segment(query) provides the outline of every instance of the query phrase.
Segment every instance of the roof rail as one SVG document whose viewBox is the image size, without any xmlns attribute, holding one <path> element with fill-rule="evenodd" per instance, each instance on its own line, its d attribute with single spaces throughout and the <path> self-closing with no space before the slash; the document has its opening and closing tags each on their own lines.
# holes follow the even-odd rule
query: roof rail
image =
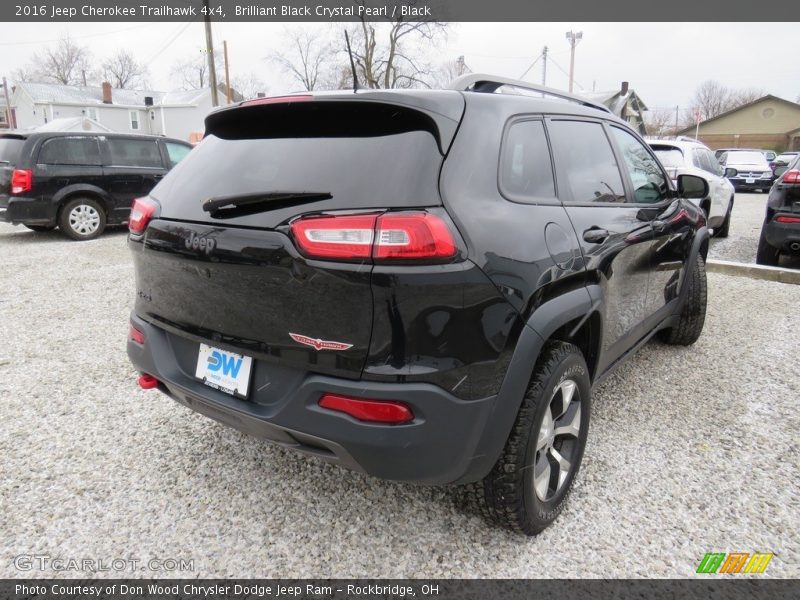
<svg viewBox="0 0 800 600">
<path fill-rule="evenodd" d="M 541 94 L 566 100 L 610 113 L 610 109 L 600 103 L 594 102 L 581 96 L 515 79 L 496 76 L 480 73 L 469 73 L 455 79 L 448 85 L 446 89 L 487 93 L 494 93 L 499 87 L 507 86 L 536 92 Z"/>
</svg>

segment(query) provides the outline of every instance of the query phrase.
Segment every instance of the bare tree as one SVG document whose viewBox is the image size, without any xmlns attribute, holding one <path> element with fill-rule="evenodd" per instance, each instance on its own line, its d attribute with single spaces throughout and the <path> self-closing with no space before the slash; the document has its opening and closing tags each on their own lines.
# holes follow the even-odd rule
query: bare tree
<svg viewBox="0 0 800 600">
<path fill-rule="evenodd" d="M 268 57 L 276 63 L 302 85 L 305 90 L 326 89 L 338 87 L 338 79 L 336 75 L 340 70 L 341 62 L 336 55 L 336 51 L 333 45 L 321 29 L 298 28 L 285 31 L 284 36 L 287 42 L 285 46 L 290 49 L 282 53 L 276 53 Z"/>
<path fill-rule="evenodd" d="M 693 123 L 697 118 L 701 121 L 709 119 L 753 101 L 764 95 L 764 90 L 754 88 L 737 90 L 731 89 L 714 80 L 706 80 L 698 86 L 690 104 L 689 113 L 689 118 Z"/>
<path fill-rule="evenodd" d="M 94 75 L 89 66 L 90 53 L 86 47 L 77 44 L 66 34 L 58 40 L 55 44 L 35 54 L 30 64 L 15 72 L 15 80 L 20 81 L 29 81 L 59 83 L 65 85 L 81 85 L 94 80 Z"/>
<path fill-rule="evenodd" d="M 200 52 L 196 57 L 177 62 L 170 71 L 172 78 L 177 80 L 181 89 L 188 90 L 202 89 L 211 87 L 207 56 L 204 52 Z M 214 57 L 215 66 L 218 79 L 218 83 L 223 81 L 222 76 L 224 69 L 222 53 L 215 50 Z"/>
<path fill-rule="evenodd" d="M 369 88 L 404 88 L 420 86 L 430 87 L 434 78 L 433 74 L 434 68 L 426 58 L 442 38 L 446 37 L 448 24 L 433 20 L 407 21 L 400 17 L 385 23 L 368 21 L 363 16 L 354 32 L 353 54 L 359 76 L 362 78 L 362 84 Z M 360 4 L 365 4 L 367 0 L 356 0 Z"/>
<path fill-rule="evenodd" d="M 270 88 L 252 72 L 242 75 L 238 75 L 231 77 L 231 87 L 245 99 L 251 99 L 256 97 L 258 93 L 262 92 L 266 93 Z"/>
<path fill-rule="evenodd" d="M 674 110 L 666 109 L 654 109 L 644 112 L 645 125 L 648 135 L 659 138 L 675 135 L 676 131 L 676 124 L 675 119 L 676 115 Z"/>
<path fill-rule="evenodd" d="M 442 63 L 432 71 L 429 80 L 431 87 L 438 88 L 443 88 L 455 79 L 472 71 L 466 64 L 462 55 L 454 60 L 446 61 Z"/>
<path fill-rule="evenodd" d="M 123 49 L 117 52 L 102 63 L 101 70 L 102 76 L 105 81 L 109 81 L 115 88 L 122 89 L 145 85 L 145 79 L 147 74 L 147 70 L 146 66 L 138 62 L 130 51 Z"/>
</svg>

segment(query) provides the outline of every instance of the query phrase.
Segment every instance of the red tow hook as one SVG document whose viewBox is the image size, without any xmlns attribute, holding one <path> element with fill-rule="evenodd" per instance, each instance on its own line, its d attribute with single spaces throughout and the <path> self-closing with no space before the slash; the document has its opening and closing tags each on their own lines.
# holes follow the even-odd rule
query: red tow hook
<svg viewBox="0 0 800 600">
<path fill-rule="evenodd" d="M 138 384 L 140 388 L 145 390 L 150 389 L 157 388 L 160 382 L 154 377 L 148 374 L 141 374 L 138 379 Z"/>
</svg>

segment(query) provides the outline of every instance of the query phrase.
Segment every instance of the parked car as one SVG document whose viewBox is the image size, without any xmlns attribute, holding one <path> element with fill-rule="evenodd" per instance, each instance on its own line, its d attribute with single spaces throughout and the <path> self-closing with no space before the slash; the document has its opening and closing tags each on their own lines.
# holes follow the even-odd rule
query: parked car
<svg viewBox="0 0 800 600">
<path fill-rule="evenodd" d="M 705 258 L 710 241 L 703 214 L 689 199 L 709 195 L 705 178 L 679 174 L 676 187 L 639 134 L 598 103 L 520 82 L 469 73 L 446 90 L 364 90 L 357 93 L 317 93 L 246 101 L 209 114 L 204 141 L 146 197 L 136 200 L 129 224 L 137 290 L 127 350 L 143 388 L 156 388 L 185 405 L 220 422 L 310 455 L 381 478 L 430 484 L 468 484 L 469 495 L 491 520 L 530 535 L 543 530 L 561 511 L 587 443 L 592 387 L 656 333 L 669 344 L 691 345 L 702 333 L 706 308 Z M 533 90 L 537 95 L 491 93 L 503 88 Z"/>
<path fill-rule="evenodd" d="M 733 185 L 736 191 L 768 191 L 774 180 L 773 172 L 764 156 L 760 151 L 746 150 L 731 150 L 720 154 L 719 163 L 726 168 L 725 175 Z"/>
<path fill-rule="evenodd" d="M 758 264 L 773 266 L 777 265 L 781 254 L 800 254 L 800 156 L 796 156 L 790 165 L 776 168 L 777 181 L 771 190 L 767 203 L 766 213 L 759 240 L 756 260 Z"/>
<path fill-rule="evenodd" d="M 30 133 L 17 132 L 0 134 L 0 221 L 23 225 L 35 231 L 53 230 L 56 226 L 74 240 L 88 240 L 99 236 L 107 226 L 127 223 L 133 199 L 148 193 L 163 176 L 189 153 L 191 146 L 179 140 L 155 136 L 64 132 Z"/>
<path fill-rule="evenodd" d="M 800 153 L 796 151 L 789 151 L 782 153 L 775 158 L 771 164 L 773 170 L 780 166 L 786 166 L 794 160 Z"/>
<path fill-rule="evenodd" d="M 683 140 L 652 140 L 649 144 L 673 181 L 677 182 L 677 176 L 681 174 L 690 174 L 704 178 L 709 186 L 709 196 L 695 201 L 702 208 L 715 235 L 723 238 L 728 236 L 734 202 L 734 186 L 725 178 L 725 172 L 710 149 L 700 142 Z"/>
</svg>

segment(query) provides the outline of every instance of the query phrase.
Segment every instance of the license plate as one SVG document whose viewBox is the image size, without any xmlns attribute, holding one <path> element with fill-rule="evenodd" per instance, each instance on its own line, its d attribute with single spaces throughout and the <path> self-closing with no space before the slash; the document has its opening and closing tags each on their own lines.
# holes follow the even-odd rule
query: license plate
<svg viewBox="0 0 800 600">
<path fill-rule="evenodd" d="M 247 395 L 252 365 L 251 357 L 241 355 L 200 343 L 195 376 L 205 384 L 228 394 L 245 398 Z"/>
<path fill-rule="evenodd" d="M 755 183 L 755 178 L 746 178 L 746 180 L 745 180 L 747 184 L 751 184 Z"/>
</svg>

